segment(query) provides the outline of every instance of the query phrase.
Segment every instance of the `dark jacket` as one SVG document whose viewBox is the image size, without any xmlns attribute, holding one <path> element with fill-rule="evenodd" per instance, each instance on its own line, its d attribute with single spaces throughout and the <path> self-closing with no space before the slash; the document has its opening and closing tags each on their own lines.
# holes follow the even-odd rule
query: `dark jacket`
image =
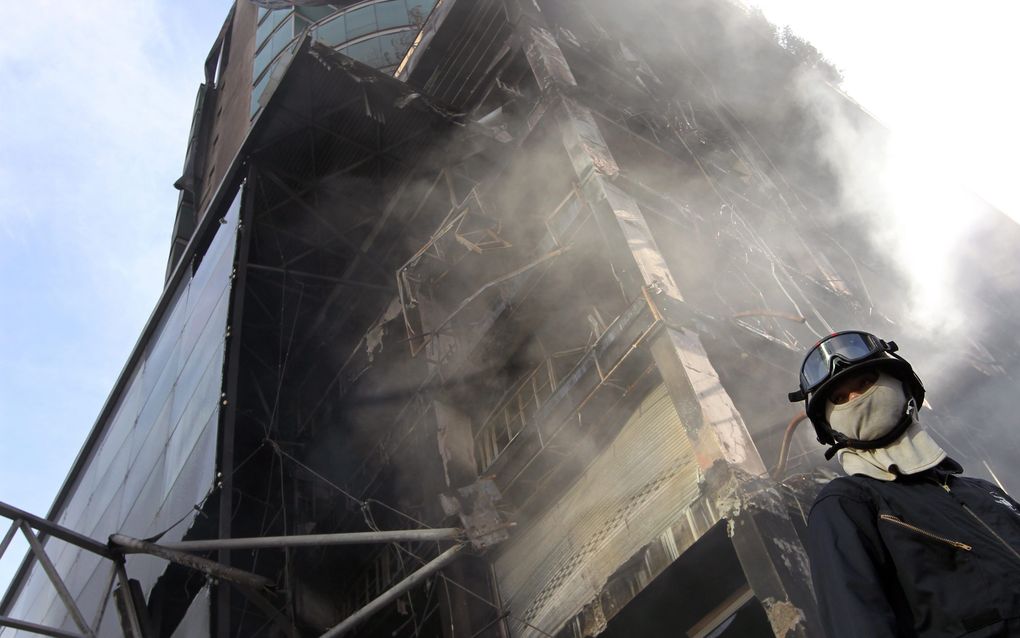
<svg viewBox="0 0 1020 638">
<path fill-rule="evenodd" d="M 863 476 L 841 477 L 830 482 L 817 497 L 809 517 L 807 549 L 821 616 L 829 638 L 954 637 L 983 638 L 1020 635 L 1020 505 L 996 486 L 983 480 L 954 475 L 962 469 L 954 461 L 945 461 L 939 468 L 893 481 L 882 481 Z"/>
</svg>

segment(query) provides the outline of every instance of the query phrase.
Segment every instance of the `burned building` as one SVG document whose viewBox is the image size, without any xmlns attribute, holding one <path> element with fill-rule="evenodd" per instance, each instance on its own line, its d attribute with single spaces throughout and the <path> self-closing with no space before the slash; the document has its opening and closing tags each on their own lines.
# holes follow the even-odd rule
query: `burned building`
<svg viewBox="0 0 1020 638">
<path fill-rule="evenodd" d="M 907 277 L 842 205 L 841 182 L 817 146 L 823 121 L 798 86 L 808 78 L 855 127 L 878 127 L 741 6 L 722 1 L 617 3 L 573 0 L 405 0 L 257 5 L 237 0 L 209 56 L 196 105 L 163 295 L 47 518 L 96 542 L 44 533 L 4 598 L 0 612 L 9 626 L 61 635 L 575 637 L 600 635 L 821 636 L 800 535 L 812 494 L 825 479 L 820 455 L 788 399 L 802 352 L 823 334 L 851 326 L 892 333 L 905 321 Z M 975 251 L 958 256 L 973 295 L 960 297 L 985 319 L 942 365 L 983 392 L 1015 386 L 1016 341 L 999 339 L 1016 327 L 1018 278 L 1006 262 L 1020 244 L 1015 226 L 988 210 L 973 244 L 996 237 L 994 256 Z M 962 391 L 930 413 L 962 461 L 998 466 L 990 433 L 952 431 L 980 407 Z M 925 338 L 896 335 L 906 350 L 927 351 Z M 345 545 L 356 532 L 381 543 Z M 1006 414 L 982 402 L 983 420 Z"/>
</svg>

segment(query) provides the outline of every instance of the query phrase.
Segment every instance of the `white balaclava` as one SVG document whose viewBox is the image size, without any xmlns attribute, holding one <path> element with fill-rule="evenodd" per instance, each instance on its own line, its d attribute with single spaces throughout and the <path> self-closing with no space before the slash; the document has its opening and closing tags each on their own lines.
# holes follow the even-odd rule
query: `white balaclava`
<svg viewBox="0 0 1020 638">
<path fill-rule="evenodd" d="M 837 459 L 848 475 L 863 474 L 877 479 L 891 481 L 898 475 L 914 474 L 938 465 L 948 455 L 922 427 L 915 412 L 914 420 L 900 437 L 884 447 L 871 450 L 839 449 Z M 880 373 L 874 385 L 854 400 L 838 405 L 826 401 L 825 416 L 832 429 L 853 439 L 870 440 L 876 439 L 890 432 L 902 418 L 907 401 L 902 381 L 885 373 Z"/>
</svg>

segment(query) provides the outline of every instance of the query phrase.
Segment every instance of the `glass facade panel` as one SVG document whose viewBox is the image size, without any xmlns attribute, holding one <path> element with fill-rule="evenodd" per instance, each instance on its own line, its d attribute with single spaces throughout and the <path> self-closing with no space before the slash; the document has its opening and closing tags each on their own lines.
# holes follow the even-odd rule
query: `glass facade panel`
<svg viewBox="0 0 1020 638">
<path fill-rule="evenodd" d="M 256 55 L 254 61 L 254 77 L 259 77 L 265 70 L 272 60 L 274 55 L 271 48 L 267 43 Z"/>
<path fill-rule="evenodd" d="M 416 34 L 416 31 L 408 30 L 408 31 L 380 36 L 378 39 L 381 50 L 382 64 L 387 68 L 393 67 L 400 63 L 411 44 Z"/>
<path fill-rule="evenodd" d="M 336 12 L 336 8 L 330 5 L 323 6 L 310 6 L 298 7 L 297 11 L 300 15 L 313 22 L 323 19 Z"/>
<path fill-rule="evenodd" d="M 259 48 L 253 67 L 253 86 L 251 106 L 252 118 L 258 112 L 260 98 L 266 89 L 273 62 L 286 45 L 314 22 L 324 21 L 314 27 L 316 40 L 331 47 L 342 47 L 349 42 L 377 32 L 407 27 L 410 33 L 394 37 L 388 34 L 378 43 L 356 43 L 341 51 L 356 59 L 386 72 L 392 71 L 400 62 L 417 33 L 416 27 L 420 27 L 436 4 L 436 0 L 385 0 L 368 5 L 339 10 L 334 4 L 315 7 L 300 7 L 295 10 L 274 10 L 265 17 L 258 29 L 256 39 Z M 275 32 L 267 25 L 278 24 L 284 20 L 288 21 Z M 280 35 L 285 29 L 286 37 Z"/>
<path fill-rule="evenodd" d="M 215 358 L 209 362 L 201 379 L 198 390 L 189 402 L 180 422 L 172 431 L 165 449 L 167 477 L 165 484 L 167 496 L 170 487 L 176 479 L 195 442 L 202 433 L 203 427 L 216 410 L 219 401 L 222 373 L 222 359 Z"/>
<path fill-rule="evenodd" d="M 101 540 L 115 532 L 145 538 L 164 531 L 199 503 L 215 481 L 215 457 L 231 280 L 241 195 L 237 196 L 193 277 L 180 281 L 134 369 L 126 371 L 122 399 L 105 421 L 99 424 L 102 434 L 57 517 L 61 524 Z M 96 621 L 99 608 L 109 603 L 105 586 L 111 568 L 111 562 L 50 538 L 47 551 L 90 623 Z M 77 631 L 40 566 L 33 565 L 23 589 L 11 610 L 13 617 Z M 167 566 L 166 561 L 131 558 L 128 562 L 128 574 L 141 582 L 146 595 Z M 186 520 L 162 537 L 169 542 L 180 540 L 190 525 Z M 186 353 L 182 343 L 186 335 L 195 344 Z M 107 606 L 103 622 L 117 615 Z"/>
<path fill-rule="evenodd" d="M 265 70 L 270 63 L 291 41 L 294 37 L 295 33 L 295 26 L 294 19 L 291 17 L 275 32 L 268 39 L 256 55 L 254 66 L 254 74 L 256 78 Z"/>
<path fill-rule="evenodd" d="M 75 546 L 58 539 L 50 539 L 46 545 L 47 550 L 51 560 L 59 573 L 66 573 L 68 568 L 74 561 L 76 557 L 76 552 L 83 551 Z"/>
<path fill-rule="evenodd" d="M 277 26 L 287 19 L 292 10 L 275 10 L 270 13 L 267 18 L 262 21 L 257 28 L 256 37 L 256 46 L 260 47 Z"/>
<path fill-rule="evenodd" d="M 107 577 L 110 572 L 110 562 L 95 555 L 84 551 L 74 565 L 84 567 L 72 573 L 71 577 L 63 579 L 68 590 L 82 608 L 87 593 L 86 586 L 89 581 L 97 572 L 103 571 Z M 43 614 L 41 624 L 59 627 L 72 630 L 76 629 L 63 603 L 56 595 L 47 591 L 43 593 L 39 613 Z M 87 619 L 96 617 L 94 608 L 91 615 L 83 608 L 81 610 Z M 47 584 L 52 591 L 52 586 L 47 580 Z M 105 569 L 99 562 L 105 563 Z"/>
<path fill-rule="evenodd" d="M 107 597 L 107 585 L 111 579 L 113 565 L 108 561 L 103 561 L 92 574 L 77 597 L 77 602 L 82 613 L 87 618 L 97 618 L 101 608 Z M 62 628 L 69 631 L 75 631 L 77 627 L 70 618 L 66 618 Z M 116 609 L 109 609 L 108 611 L 116 614 Z"/>
<path fill-rule="evenodd" d="M 410 23 L 421 26 L 436 4 L 436 0 L 406 0 Z"/>
<path fill-rule="evenodd" d="M 340 51 L 352 58 L 374 67 L 382 66 L 382 55 L 379 40 L 378 38 L 373 38 L 347 47 Z"/>
<path fill-rule="evenodd" d="M 189 315 L 202 316 L 208 317 L 219 300 L 211 289 L 201 288 L 197 290 L 198 294 L 189 296 L 189 304 L 193 304 L 189 310 Z M 186 360 L 192 356 L 196 341 L 200 338 L 200 334 L 206 329 L 207 324 L 201 325 L 199 320 L 193 320 L 190 316 L 185 325 L 182 335 L 182 353 Z M 227 262 L 231 262 L 233 258 L 232 253 L 228 252 L 219 256 L 215 261 L 214 270 L 231 267 Z M 221 290 L 220 296 L 224 294 Z"/>
<path fill-rule="evenodd" d="M 126 559 L 126 567 L 128 574 L 139 582 L 143 591 L 150 591 L 158 578 L 166 569 L 165 561 L 157 557 L 144 554 L 129 555 Z M 120 634 L 114 634 L 114 637 L 119 638 Z M 115 608 L 110 610 L 115 612 Z"/>
<path fill-rule="evenodd" d="M 335 46 L 343 43 L 347 41 L 346 30 L 346 18 L 342 15 L 337 17 L 316 27 L 316 36 L 319 41 L 330 46 Z"/>
<path fill-rule="evenodd" d="M 376 10 L 377 30 L 382 30 L 408 25 L 408 14 L 405 0 L 388 0 L 374 5 Z"/>
<path fill-rule="evenodd" d="M 166 315 L 157 331 L 156 335 L 147 347 L 142 368 L 142 400 L 147 401 L 156 385 L 167 368 L 176 364 L 175 359 L 178 341 L 184 318 L 184 307 L 186 303 L 187 287 L 183 286 L 177 289 Z"/>
<path fill-rule="evenodd" d="M 178 379 L 171 401 L 171 410 L 169 420 L 171 431 L 178 425 L 197 393 L 201 390 L 200 386 L 204 381 L 205 372 L 209 365 L 219 359 L 215 354 L 215 350 L 209 351 L 222 336 L 216 335 L 214 331 L 210 331 L 206 334 L 214 338 L 202 340 L 200 348 L 196 349 L 195 356 L 184 369 Z M 206 348 L 205 352 L 201 348 Z"/>
<path fill-rule="evenodd" d="M 251 114 L 253 115 L 258 111 L 259 105 L 259 100 L 262 94 L 265 90 L 267 86 L 275 64 L 273 64 L 265 72 L 261 78 L 256 83 L 253 88 L 252 97 Z"/>
<path fill-rule="evenodd" d="M 377 30 L 376 26 L 375 7 L 371 5 L 353 10 L 346 14 L 347 30 L 347 36 L 348 40 L 371 33 Z"/>
<path fill-rule="evenodd" d="M 124 495 L 126 488 L 124 485 L 125 476 L 122 474 L 120 485 L 106 510 L 101 515 L 88 533 L 94 538 L 99 539 L 107 539 L 111 534 L 119 532 L 119 522 L 123 519 L 124 513 L 123 509 Z M 125 462 L 125 467 L 129 464 Z"/>
<path fill-rule="evenodd" d="M 167 528 L 187 514 L 195 505 L 203 500 L 210 490 L 210 484 L 203 480 L 202 468 L 215 464 L 218 413 L 210 416 L 208 426 L 201 429 L 199 438 L 190 443 L 190 453 L 181 460 L 182 464 L 178 473 L 174 476 L 167 475 L 169 488 L 168 493 L 160 509 L 157 519 L 160 527 Z"/>
<path fill-rule="evenodd" d="M 41 619 L 53 601 L 48 591 L 54 587 L 42 571 L 37 568 L 33 572 L 29 582 L 14 608 L 15 610 L 10 616 L 20 619 L 34 618 Z M 26 611 L 23 613 L 19 612 L 19 606 Z"/>
<path fill-rule="evenodd" d="M 158 504 L 158 498 L 165 474 L 165 455 L 159 454 L 145 467 L 137 467 L 129 479 L 132 483 L 131 488 L 125 495 L 125 518 L 122 528 L 125 534 L 136 537 L 145 537 L 145 530 L 150 527 L 155 528 L 154 521 L 154 511 Z"/>
</svg>

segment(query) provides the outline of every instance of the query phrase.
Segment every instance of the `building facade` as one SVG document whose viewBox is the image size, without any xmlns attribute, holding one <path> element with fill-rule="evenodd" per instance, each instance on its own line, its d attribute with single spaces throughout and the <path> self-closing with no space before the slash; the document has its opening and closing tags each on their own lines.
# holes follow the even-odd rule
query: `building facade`
<svg viewBox="0 0 1020 638">
<path fill-rule="evenodd" d="M 603 0 L 398 0 L 264 7 L 237 0 L 209 57 L 191 131 L 164 294 L 48 517 L 100 541 L 115 533 L 168 545 L 182 541 L 462 527 L 471 548 L 352 628 L 350 635 L 475 637 L 673 635 L 697 637 L 821 636 L 800 536 L 812 495 L 826 479 L 820 452 L 786 398 L 804 350 L 825 333 L 856 326 L 888 335 L 906 320 L 906 277 L 843 206 L 839 178 L 821 156 L 818 112 L 803 98 L 804 61 L 777 43 L 767 23 L 729 2 L 647 2 L 632 6 Z M 369 545 L 206 550 L 200 556 L 269 580 L 258 590 L 141 552 L 125 557 L 143 630 L 150 636 L 323 636 L 446 550 L 447 544 L 419 541 Z M 968 251 L 957 257 L 969 292 L 959 299 L 983 319 L 941 364 L 954 377 L 927 418 L 964 464 L 998 468 L 993 433 L 953 428 L 976 413 L 993 422 L 1009 414 L 979 397 L 1009 389 L 1018 347 L 1000 337 L 1015 333 L 1020 278 L 1008 263 L 1020 241 L 1015 225 L 987 210 Z M 110 562 L 51 537 L 46 549 L 96 635 L 122 635 Z M 80 630 L 37 563 L 27 559 L 2 604 L 2 614 L 74 632 Z M 878 127 L 855 105 L 817 78 L 833 109 L 862 129 Z M 908 353 L 928 351 L 925 336 L 896 336 Z"/>
</svg>

